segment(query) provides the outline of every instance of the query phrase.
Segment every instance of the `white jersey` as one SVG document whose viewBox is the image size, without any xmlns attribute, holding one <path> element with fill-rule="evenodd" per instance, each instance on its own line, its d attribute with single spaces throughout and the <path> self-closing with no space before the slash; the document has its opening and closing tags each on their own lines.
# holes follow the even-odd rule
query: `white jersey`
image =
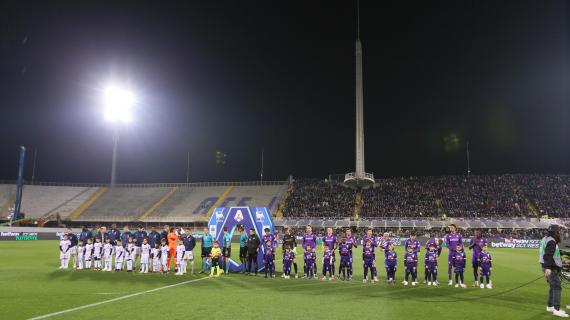
<svg viewBox="0 0 570 320">
<path fill-rule="evenodd" d="M 168 245 L 163 245 L 160 247 L 161 259 L 163 261 L 168 261 L 169 247 Z"/>
<path fill-rule="evenodd" d="M 115 261 L 123 261 L 124 258 L 125 250 L 121 245 L 117 245 L 116 247 L 115 245 Z"/>
<path fill-rule="evenodd" d="M 85 246 L 82 246 L 78 245 L 77 247 L 78 259 L 81 260 L 82 260 L 85 254 Z"/>
<path fill-rule="evenodd" d="M 177 256 L 176 257 L 177 261 L 181 261 L 184 257 L 185 251 L 185 246 L 182 244 L 181 244 L 177 246 L 176 253 Z"/>
<path fill-rule="evenodd" d="M 153 259 L 157 259 L 157 260 L 159 259 L 160 249 L 158 248 L 152 248 L 151 251 L 153 258 Z"/>
<path fill-rule="evenodd" d="M 113 247 L 110 243 L 106 243 L 103 247 L 103 253 L 104 257 L 109 258 L 113 255 Z"/>
<path fill-rule="evenodd" d="M 93 245 L 94 250 L 93 251 L 93 256 L 96 258 L 101 258 L 103 244 L 99 242 L 95 242 Z"/>
<path fill-rule="evenodd" d="M 67 253 L 69 250 L 71 246 L 71 242 L 68 240 L 61 240 L 59 245 L 60 247 L 60 251 L 63 253 Z"/>
<path fill-rule="evenodd" d="M 142 244 L 141 249 L 141 255 L 149 256 L 151 251 L 151 248 L 149 244 Z"/>
<path fill-rule="evenodd" d="M 135 251 L 135 247 L 133 243 L 128 243 L 126 247 L 125 258 L 128 260 L 133 258 L 133 256 L 134 258 L 136 253 Z"/>
<path fill-rule="evenodd" d="M 85 254 L 84 256 L 86 260 L 90 260 L 92 256 L 93 252 L 93 248 L 94 248 L 93 244 L 89 244 L 89 242 L 85 247 Z"/>
</svg>

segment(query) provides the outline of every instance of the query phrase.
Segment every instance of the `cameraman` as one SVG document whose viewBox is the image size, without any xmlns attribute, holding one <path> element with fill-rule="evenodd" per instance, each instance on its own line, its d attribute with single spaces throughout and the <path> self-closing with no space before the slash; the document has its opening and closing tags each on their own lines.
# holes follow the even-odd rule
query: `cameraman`
<svg viewBox="0 0 570 320">
<path fill-rule="evenodd" d="M 563 317 L 565 318 L 570 316 L 563 310 L 560 310 L 561 290 L 561 285 L 560 274 L 562 265 L 562 261 L 558 244 L 561 240 L 559 226 L 557 225 L 550 225 L 548 229 L 548 234 L 541 240 L 540 249 L 539 261 L 541 264 L 546 279 L 549 285 L 549 291 L 548 304 L 546 310 L 553 313 L 554 316 Z"/>
</svg>

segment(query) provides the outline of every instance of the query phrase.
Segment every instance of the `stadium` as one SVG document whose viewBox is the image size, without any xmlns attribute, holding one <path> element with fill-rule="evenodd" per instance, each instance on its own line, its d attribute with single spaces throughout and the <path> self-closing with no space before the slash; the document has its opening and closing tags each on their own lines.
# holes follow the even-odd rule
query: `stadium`
<svg viewBox="0 0 570 320">
<path fill-rule="evenodd" d="M 542 6 L 529 2 L 424 4 L 414 8 L 401 4 L 388 5 L 363 0 L 344 3 L 168 3 L 113 1 L 10 3 L 1 11 L 0 78 L 0 146 L 5 146 L 0 166 L 0 319 L 118 319 L 126 317 L 188 319 L 224 318 L 235 319 L 546 319 L 569 316 L 570 250 L 570 172 L 567 133 L 567 75 L 568 57 L 552 53 L 568 51 L 568 4 L 559 1 Z"/>
</svg>

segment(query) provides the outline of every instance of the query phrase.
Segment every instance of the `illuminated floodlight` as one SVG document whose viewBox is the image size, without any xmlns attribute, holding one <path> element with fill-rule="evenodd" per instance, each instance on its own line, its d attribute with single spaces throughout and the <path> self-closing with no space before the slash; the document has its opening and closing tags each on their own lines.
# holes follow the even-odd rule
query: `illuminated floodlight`
<svg viewBox="0 0 570 320">
<path fill-rule="evenodd" d="M 135 98 L 133 93 L 129 91 L 113 86 L 108 86 L 104 91 L 104 111 L 105 119 L 110 122 L 119 122 L 128 123 L 132 121 L 132 110 L 135 103 Z"/>
</svg>

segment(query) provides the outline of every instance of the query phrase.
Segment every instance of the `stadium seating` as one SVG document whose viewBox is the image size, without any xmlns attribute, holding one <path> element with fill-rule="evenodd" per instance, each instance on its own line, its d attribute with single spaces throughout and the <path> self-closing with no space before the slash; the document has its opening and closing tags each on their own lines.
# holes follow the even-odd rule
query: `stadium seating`
<svg viewBox="0 0 570 320">
<path fill-rule="evenodd" d="M 90 194 L 96 190 L 96 188 L 80 187 L 25 185 L 23 191 L 21 210 L 26 217 L 35 218 L 39 218 L 50 213 L 59 213 L 62 218 L 66 217 L 70 212 L 83 203 Z"/>
<path fill-rule="evenodd" d="M 110 188 L 104 193 L 88 208 L 75 220 L 88 221 L 133 221 L 142 215 L 152 206 L 162 198 L 172 188 L 162 187 L 117 187 Z"/>
<path fill-rule="evenodd" d="M 14 199 L 15 195 L 15 185 L 0 184 L 0 218 L 4 218 L 9 216 L 9 209 L 13 204 Z"/>
<path fill-rule="evenodd" d="M 192 187 L 188 188 L 181 187 L 167 200 L 148 217 L 144 221 L 174 220 L 187 222 L 199 220 L 205 220 L 205 214 L 209 209 L 227 189 L 227 187 L 202 187 L 196 188 Z"/>
</svg>

